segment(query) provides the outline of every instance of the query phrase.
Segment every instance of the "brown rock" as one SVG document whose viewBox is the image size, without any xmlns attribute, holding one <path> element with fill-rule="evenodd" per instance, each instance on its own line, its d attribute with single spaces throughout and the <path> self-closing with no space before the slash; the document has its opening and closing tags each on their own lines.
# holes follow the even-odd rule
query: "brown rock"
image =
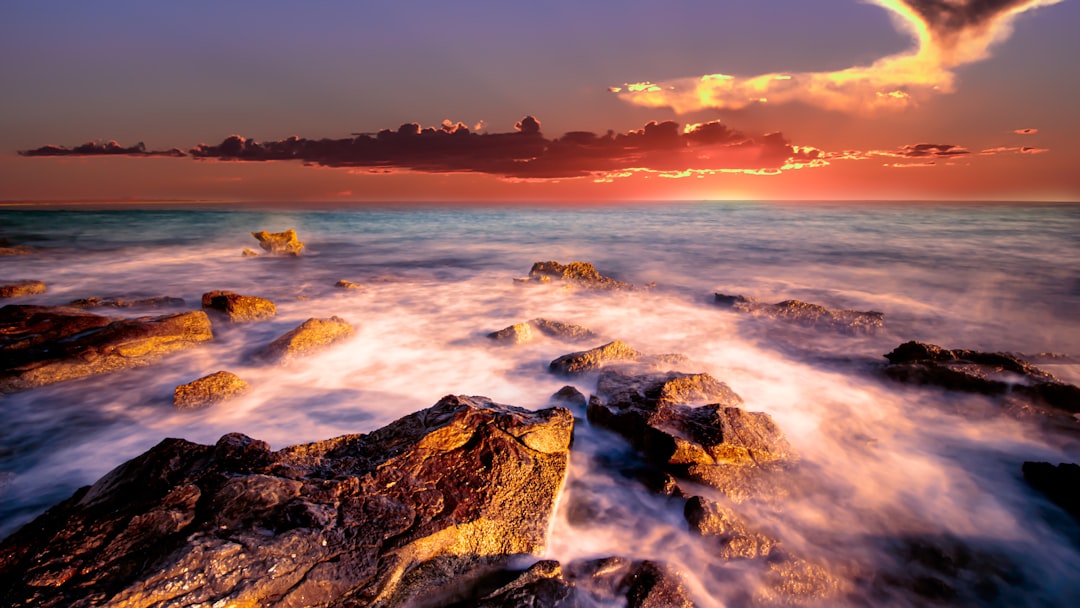
<svg viewBox="0 0 1080 608">
<path fill-rule="evenodd" d="M 565 477 L 573 418 L 567 410 L 555 408 L 533 412 L 475 397 L 449 396 L 430 407 L 366 435 L 351 435 L 271 452 L 266 443 L 237 434 L 226 435 L 213 447 L 170 438 L 83 489 L 0 543 L 0 605 L 50 608 L 73 605 L 150 606 L 175 605 L 312 606 L 316 605 L 409 606 L 452 584 L 463 584 L 494 567 L 504 567 L 509 557 L 540 552 L 557 494 Z M 527 437 L 546 436 L 543 450 L 534 449 Z"/>
<path fill-rule="evenodd" d="M 261 358 L 270 360 L 285 361 L 320 350 L 349 337 L 355 333 L 353 326 L 336 315 L 327 319 L 310 318 L 296 328 L 278 338 L 265 347 L 260 353 Z"/>
<path fill-rule="evenodd" d="M 606 363 L 617 361 L 636 361 L 644 357 L 643 353 L 637 351 L 621 341 L 617 340 L 589 350 L 564 355 L 552 361 L 549 365 L 549 370 L 554 373 L 558 373 L 570 375 L 582 373 L 599 369 Z"/>
<path fill-rule="evenodd" d="M 354 282 L 342 279 L 335 284 L 336 287 L 353 290 L 358 289 L 363 289 L 364 285 Z"/>
<path fill-rule="evenodd" d="M 584 327 L 578 325 L 540 318 L 536 318 L 529 321 L 515 324 L 493 333 L 488 334 L 488 338 L 502 343 L 519 344 L 531 342 L 537 333 L 566 341 L 577 342 L 596 339 L 598 335 Z"/>
<path fill-rule="evenodd" d="M 184 306 L 185 302 L 182 298 L 163 296 L 130 299 L 126 296 L 111 296 L 102 298 L 96 297 L 84 298 L 71 301 L 66 305 L 77 308 L 155 308 Z"/>
<path fill-rule="evenodd" d="M 256 251 L 252 249 L 248 248 L 244 248 L 240 254 L 244 257 L 258 257 L 260 254 Z"/>
<path fill-rule="evenodd" d="M 532 324 L 529 322 L 522 322 L 507 327 L 501 330 L 488 334 L 487 337 L 497 342 L 505 344 L 522 344 L 531 342 L 534 337 Z"/>
<path fill-rule="evenodd" d="M 66 307 L 10 306 L 0 307 L 0 376 L 0 393 L 17 391 L 75 378 L 151 364 L 167 353 L 192 347 L 213 337 L 210 322 L 204 311 L 194 311 L 160 316 L 117 320 Z"/>
<path fill-rule="evenodd" d="M 715 555 L 726 560 L 737 559 L 751 559 L 766 558 L 778 544 L 777 540 L 766 535 L 755 529 L 732 510 L 718 503 L 699 496 L 689 498 L 684 508 L 684 515 L 692 530 L 704 537 L 710 538 L 714 543 Z"/>
<path fill-rule="evenodd" d="M 227 371 L 219 371 L 209 375 L 176 387 L 174 391 L 174 406 L 178 409 L 198 409 L 207 407 L 226 400 L 247 391 L 251 387 L 248 383 L 239 377 Z"/>
<path fill-rule="evenodd" d="M 264 320 L 272 318 L 276 315 L 276 305 L 270 300 L 255 296 L 242 295 L 229 291 L 215 290 L 202 295 L 201 301 L 203 309 L 222 314 L 229 322 L 247 322 Z"/>
<path fill-rule="evenodd" d="M 536 262 L 532 267 L 529 273 L 530 279 L 537 282 L 549 282 L 553 279 L 561 280 L 567 283 L 592 289 L 609 290 L 634 289 L 631 284 L 617 280 L 601 275 L 591 263 L 575 261 L 564 265 L 556 261 L 548 261 L 544 262 Z"/>
<path fill-rule="evenodd" d="M 753 316 L 777 319 L 808 327 L 823 329 L 849 334 L 873 334 L 882 328 L 884 313 L 873 311 L 832 310 L 820 305 L 794 300 L 788 300 L 774 304 L 763 303 L 741 295 L 729 295 L 715 293 L 715 303 L 719 306 L 750 314 Z"/>
<path fill-rule="evenodd" d="M 35 251 L 31 247 L 22 245 L 14 245 L 10 246 L 6 245 L 0 245 L 0 257 L 5 256 L 26 255 L 31 254 Z"/>
<path fill-rule="evenodd" d="M 0 285 L 0 298 L 9 298 L 22 297 L 44 293 L 47 289 L 45 282 L 34 280 L 21 280 L 10 284 Z"/>
<path fill-rule="evenodd" d="M 274 255 L 299 256 L 305 244 L 297 240 L 297 235 L 294 229 L 290 229 L 279 233 L 269 233 L 265 231 L 253 232 L 251 233 L 259 242 L 260 248 Z"/>
</svg>

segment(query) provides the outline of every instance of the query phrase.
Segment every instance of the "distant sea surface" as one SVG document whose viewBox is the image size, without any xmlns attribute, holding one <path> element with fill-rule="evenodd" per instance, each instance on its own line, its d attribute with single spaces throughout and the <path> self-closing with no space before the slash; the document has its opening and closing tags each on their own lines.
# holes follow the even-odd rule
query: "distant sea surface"
<svg viewBox="0 0 1080 608">
<path fill-rule="evenodd" d="M 34 248 L 31 255 L 0 257 L 0 283 L 34 278 L 48 283 L 47 293 L 1 303 L 59 305 L 80 298 L 174 296 L 187 304 L 158 312 L 97 308 L 98 314 L 129 316 L 198 308 L 201 294 L 218 288 L 271 298 L 280 311 L 272 321 L 221 328 L 211 344 L 171 356 L 156 366 L 74 381 L 0 397 L 0 537 L 167 436 L 208 443 L 233 430 L 269 441 L 273 448 L 376 428 L 451 394 L 485 395 L 498 402 L 539 409 L 566 380 L 546 373 L 547 361 L 579 348 L 547 338 L 515 348 L 496 348 L 484 334 L 536 317 L 576 323 L 648 353 L 680 352 L 742 395 L 748 409 L 770 413 L 806 462 L 819 466 L 840 499 L 792 504 L 786 521 L 773 522 L 793 549 L 825 560 L 848 554 L 883 563 L 897 559 L 868 540 L 914 532 L 976 538 L 1009 557 L 1023 576 L 1000 596 L 1014 605 L 1053 605 L 1080 587 L 1080 554 L 1075 545 L 1039 521 L 1046 504 L 1023 485 L 1018 469 L 1023 460 L 1079 461 L 1077 443 L 1034 433 L 1028 424 L 998 415 L 970 416 L 971 408 L 990 407 L 986 398 L 894 385 L 874 372 L 884 353 L 913 338 L 949 348 L 1080 356 L 1080 204 L 786 203 L 661 203 L 598 207 L 257 209 L 253 206 L 82 210 L 9 209 L 0 211 L 0 239 Z M 608 434 L 580 429 L 571 471 L 614 515 L 583 530 L 558 513 L 547 552 L 556 559 L 617 554 L 674 559 L 696 581 L 692 587 L 721 606 L 740 596 L 700 569 L 708 557 L 663 500 L 598 468 L 595 456 L 623 448 Z M 746 295 L 772 303 L 794 298 L 835 308 L 884 312 L 885 329 L 872 337 L 811 332 L 721 309 L 712 302 L 714 293 Z M 265 368 L 247 354 L 308 318 L 333 315 L 352 321 L 359 332 L 346 343 L 283 368 Z M 602 273 L 649 289 L 605 294 L 513 282 L 543 260 L 592 262 Z M 173 386 L 225 368 L 249 380 L 254 389 L 238 399 L 204 411 L 180 413 L 170 404 Z M 306 247 L 300 258 L 241 257 L 242 248 L 259 249 L 251 231 L 295 229 Z M 1064 356 L 1046 368 L 1065 380 L 1080 383 L 1080 368 Z M 334 287 L 339 278 L 365 285 L 356 291 Z M 577 382 L 583 393 L 595 392 L 595 380 Z"/>
</svg>

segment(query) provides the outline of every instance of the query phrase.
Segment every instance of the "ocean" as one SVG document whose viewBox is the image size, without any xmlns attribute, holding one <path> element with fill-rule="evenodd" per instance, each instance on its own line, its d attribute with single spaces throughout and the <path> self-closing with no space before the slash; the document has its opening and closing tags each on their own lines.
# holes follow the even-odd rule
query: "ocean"
<svg viewBox="0 0 1080 608">
<path fill-rule="evenodd" d="M 57 305 L 88 297 L 174 296 L 187 303 L 157 312 L 96 308 L 98 314 L 130 316 L 198 308 L 201 294 L 218 288 L 270 298 L 279 310 L 274 320 L 216 328 L 211 344 L 171 355 L 157 365 L 0 396 L 0 538 L 62 499 L 169 436 L 210 444 L 227 432 L 242 432 L 278 447 L 351 433 L 368 432 L 451 394 L 479 395 L 531 409 L 546 407 L 553 392 L 570 382 L 587 395 L 596 390 L 595 377 L 569 380 L 548 373 L 547 362 L 581 347 L 546 338 L 512 347 L 494 345 L 485 334 L 537 317 L 575 323 L 647 353 L 680 353 L 739 393 L 749 410 L 769 413 L 822 491 L 798 493 L 779 511 L 749 509 L 746 515 L 782 538 L 787 550 L 831 565 L 854 591 L 832 605 L 866 605 L 865 582 L 853 564 L 880 564 L 885 571 L 911 569 L 890 539 L 955 538 L 1005 564 L 987 605 L 1063 605 L 1080 592 L 1080 536 L 1050 503 L 1025 485 L 1019 470 L 1023 461 L 1080 462 L 1078 435 L 1044 431 L 1032 423 L 999 414 L 991 398 L 895 383 L 879 373 L 885 354 L 906 340 L 1037 357 L 1061 380 L 1080 384 L 1080 204 L 881 203 L 709 203 L 588 206 L 265 208 L 256 205 L 47 210 L 10 208 L 0 211 L 0 239 L 35 248 L 31 255 L 0 257 L 0 283 L 32 278 L 47 282 L 48 292 L 5 303 Z M 621 475 L 611 463 L 636 458 L 621 438 L 580 421 L 576 430 L 570 473 L 550 533 L 546 557 L 562 560 L 611 555 L 663 559 L 680 569 L 701 606 L 739 605 L 746 589 L 717 574 L 717 567 L 750 570 L 761 565 L 720 563 L 688 529 L 679 504 Z M 883 311 L 886 326 L 877 334 L 852 336 L 756 318 L 716 306 L 713 293 L 747 295 L 769 303 L 796 298 L 832 308 Z M 333 315 L 351 322 L 358 330 L 348 341 L 283 367 L 259 365 L 249 353 L 308 318 Z M 591 261 L 605 275 L 648 288 L 608 293 L 516 282 L 536 261 Z M 253 385 L 247 394 L 204 411 L 177 411 L 171 403 L 173 387 L 218 370 L 231 370 Z M 241 257 L 243 248 L 259 249 L 250 232 L 293 229 L 307 245 L 300 258 Z M 899 584 L 871 603 L 919 605 L 919 591 Z M 596 516 L 583 523 L 571 513 L 584 502 Z M 973 557 L 973 573 L 957 577 L 977 580 L 987 570 Z M 341 278 L 364 285 L 355 291 L 334 287 Z"/>
</svg>

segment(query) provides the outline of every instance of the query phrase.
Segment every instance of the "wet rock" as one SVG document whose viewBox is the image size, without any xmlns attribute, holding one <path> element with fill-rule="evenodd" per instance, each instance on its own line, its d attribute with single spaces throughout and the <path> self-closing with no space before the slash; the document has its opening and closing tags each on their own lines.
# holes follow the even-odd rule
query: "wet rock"
<svg viewBox="0 0 1080 608">
<path fill-rule="evenodd" d="M 353 326 L 335 315 L 327 319 L 311 318 L 304 322 L 296 328 L 276 339 L 259 352 L 259 357 L 268 360 L 283 362 L 321 350 L 349 337 L 355 333 Z"/>
<path fill-rule="evenodd" d="M 226 371 L 220 371 L 176 387 L 174 391 L 174 406 L 180 410 L 205 408 L 229 399 L 245 392 L 251 387 L 248 383 L 233 373 Z"/>
<path fill-rule="evenodd" d="M 9 298 L 22 297 L 46 293 L 47 287 L 44 282 L 35 280 L 22 280 L 7 284 L 0 285 L 0 298 Z"/>
<path fill-rule="evenodd" d="M 248 248 L 244 248 L 240 254 L 244 257 L 258 257 L 260 254 L 256 251 L 252 249 Z"/>
<path fill-rule="evenodd" d="M 143 298 L 124 296 L 110 296 L 102 298 L 96 297 L 84 298 L 71 301 L 66 305 L 77 308 L 149 308 L 178 307 L 185 305 L 185 301 L 181 298 L 165 296 L 159 296 Z"/>
<path fill-rule="evenodd" d="M 754 316 L 781 320 L 812 328 L 829 330 L 849 334 L 873 334 L 882 328 L 884 313 L 873 311 L 833 310 L 820 305 L 794 300 L 788 300 L 773 304 L 761 302 L 744 296 L 716 293 L 714 300 L 718 306 L 750 314 Z"/>
<path fill-rule="evenodd" d="M 343 279 L 341 279 L 334 285 L 337 287 L 350 290 L 363 289 L 364 285 L 354 282 Z"/>
<path fill-rule="evenodd" d="M 1073 463 L 1061 463 L 1056 466 L 1046 462 L 1035 462 L 1027 461 L 1022 466 L 1022 473 L 1025 481 L 1033 488 L 1044 494 L 1049 500 L 1060 507 L 1080 522 L 1080 465 Z"/>
<path fill-rule="evenodd" d="M 551 401 L 557 403 L 561 403 L 573 408 L 585 408 L 587 404 L 587 400 L 584 394 L 582 393 L 574 386 L 566 385 L 561 388 L 551 396 Z"/>
<path fill-rule="evenodd" d="M 567 354 L 550 362 L 549 371 L 553 373 L 572 376 L 595 371 L 613 363 L 625 364 L 638 369 L 669 369 L 689 361 L 684 355 L 676 354 L 647 355 L 635 350 L 621 340 L 617 340 L 589 350 Z"/>
<path fill-rule="evenodd" d="M 550 337 L 573 342 L 596 339 L 598 335 L 586 328 L 578 325 L 540 318 L 536 318 L 529 321 L 515 324 L 498 331 L 488 334 L 488 338 L 502 343 L 519 344 L 531 342 L 537 333 Z"/>
<path fill-rule="evenodd" d="M 276 315 L 276 305 L 270 300 L 255 296 L 243 295 L 228 291 L 217 290 L 202 294 L 202 309 L 219 313 L 231 322 L 247 322 L 264 320 L 272 318 Z"/>
<path fill-rule="evenodd" d="M 7 256 L 24 255 L 28 255 L 34 252 L 33 248 L 23 245 L 15 245 L 5 242 L 0 242 L 0 257 Z"/>
<path fill-rule="evenodd" d="M 587 412 L 589 422 L 615 431 L 622 435 L 651 462 L 673 473 L 721 489 L 734 500 L 770 489 L 770 484 L 765 480 L 775 472 L 776 465 L 794 459 L 793 451 L 780 430 L 767 414 L 741 409 L 742 399 L 725 384 L 706 374 L 690 374 L 675 372 L 630 375 L 612 368 L 600 373 L 596 398 L 590 401 Z"/>
<path fill-rule="evenodd" d="M 723 507 L 720 503 L 698 496 L 693 496 L 687 502 L 684 508 L 684 515 L 692 531 L 713 541 L 716 555 L 726 560 L 737 559 L 749 560 L 768 557 L 774 548 L 779 544 L 777 540 L 755 529 L 731 509 Z"/>
<path fill-rule="evenodd" d="M 555 408 L 535 412 L 495 403 L 481 397 L 447 396 L 432 407 L 410 415 L 369 434 L 353 435 L 271 451 L 266 443 L 237 434 L 226 435 L 213 447 L 170 438 L 76 493 L 0 543 L 0 604 L 10 606 L 122 605 L 131 607 L 173 605 L 311 606 L 315 605 L 404 606 L 429 598 L 451 583 L 462 584 L 494 567 L 506 567 L 509 557 L 540 552 L 556 497 L 565 475 L 573 420 L 567 409 Z"/>
<path fill-rule="evenodd" d="M 264 250 L 274 255 L 299 256 L 305 244 L 299 241 L 295 229 L 290 229 L 286 231 L 278 233 L 269 233 L 265 231 L 253 232 L 251 233 L 259 242 L 260 247 Z"/>
<path fill-rule="evenodd" d="M 587 262 L 574 261 L 564 265 L 556 261 L 535 262 L 529 273 L 530 280 L 537 282 L 550 282 L 554 279 L 578 286 L 594 289 L 605 290 L 626 290 L 633 289 L 633 285 L 600 274 L 592 264 Z"/>
<path fill-rule="evenodd" d="M 912 341 L 902 344 L 884 356 L 890 363 L 883 369 L 887 376 L 900 382 L 940 386 L 947 389 L 988 395 L 1007 396 L 1033 402 L 1036 406 L 1043 404 L 1072 414 L 1080 413 L 1080 387 L 1060 381 L 1051 374 L 1014 355 L 1006 353 L 989 353 L 963 349 L 950 350 L 931 344 Z"/>
<path fill-rule="evenodd" d="M 203 311 L 193 311 L 160 316 L 116 320 L 69 307 L 9 306 L 0 308 L 0 387 L 0 393 L 18 391 L 81 377 L 151 364 L 167 353 L 192 347 L 213 338 L 209 319 Z"/>
</svg>

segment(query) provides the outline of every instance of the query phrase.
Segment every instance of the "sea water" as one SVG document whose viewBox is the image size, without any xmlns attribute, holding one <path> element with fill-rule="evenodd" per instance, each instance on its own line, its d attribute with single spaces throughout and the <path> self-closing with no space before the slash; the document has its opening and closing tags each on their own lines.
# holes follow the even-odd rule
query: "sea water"
<svg viewBox="0 0 1080 608">
<path fill-rule="evenodd" d="M 241 432 L 279 447 L 377 428 L 450 394 L 484 395 L 498 402 L 537 409 L 568 381 L 587 394 L 595 391 L 595 377 L 569 380 L 548 374 L 547 363 L 562 354 L 601 344 L 573 345 L 547 338 L 510 348 L 494 345 L 485 334 L 536 317 L 578 324 L 647 353 L 684 353 L 694 367 L 727 383 L 745 400 L 745 409 L 771 414 L 823 491 L 800 493 L 780 510 L 744 507 L 744 516 L 776 535 L 791 553 L 832 565 L 854 592 L 835 603 L 865 604 L 865 566 L 904 571 L 906 558 L 892 550 L 896 538 L 958 538 L 1004 560 L 1014 574 L 992 600 L 1003 605 L 1054 605 L 1080 591 L 1080 552 L 1054 507 L 1025 486 L 1018 470 L 1024 461 L 1077 462 L 1080 449 L 1075 437 L 1040 431 L 1034 424 L 999 415 L 989 398 L 893 384 L 879 373 L 883 353 L 912 338 L 950 348 L 1080 356 L 1080 204 L 801 203 L 657 203 L 595 207 L 392 207 L 260 209 L 254 206 L 0 211 L 0 238 L 36 249 L 32 255 L 0 257 L 0 283 L 33 278 L 47 282 L 48 292 L 4 303 L 59 305 L 80 298 L 174 296 L 187 303 L 157 312 L 102 308 L 93 312 L 119 317 L 198 308 L 201 294 L 218 288 L 271 298 L 279 309 L 274 320 L 216 328 L 213 342 L 169 356 L 157 365 L 0 396 L 0 537 L 168 436 L 209 444 L 226 432 Z M 758 573 L 743 573 L 735 584 L 716 569 L 753 570 L 753 565 L 720 563 L 687 529 L 680 503 L 651 493 L 611 464 L 636 458 L 620 438 L 579 422 L 567 484 L 552 523 L 546 557 L 563 560 L 612 555 L 665 560 L 682 572 L 700 605 L 737 605 Z M 713 304 L 716 292 L 775 302 L 794 298 L 835 308 L 882 311 L 886 327 L 874 336 L 846 336 L 752 318 Z M 311 317 L 341 316 L 358 329 L 350 340 L 281 368 L 253 363 L 249 353 Z M 599 292 L 517 282 L 537 260 L 590 261 L 604 274 L 648 288 L 633 291 Z M 176 411 L 171 402 L 173 387 L 224 368 L 251 382 L 251 392 L 205 411 Z M 250 231 L 295 229 L 307 246 L 300 258 L 242 257 L 243 247 L 258 248 Z M 1080 367 L 1061 356 L 1046 368 L 1069 382 L 1080 382 Z M 899 588 L 873 602 L 916 606 L 921 596 Z M 585 524 L 567 513 L 584 501 L 597 516 Z M 340 278 L 365 285 L 353 291 L 334 287 Z"/>
</svg>

